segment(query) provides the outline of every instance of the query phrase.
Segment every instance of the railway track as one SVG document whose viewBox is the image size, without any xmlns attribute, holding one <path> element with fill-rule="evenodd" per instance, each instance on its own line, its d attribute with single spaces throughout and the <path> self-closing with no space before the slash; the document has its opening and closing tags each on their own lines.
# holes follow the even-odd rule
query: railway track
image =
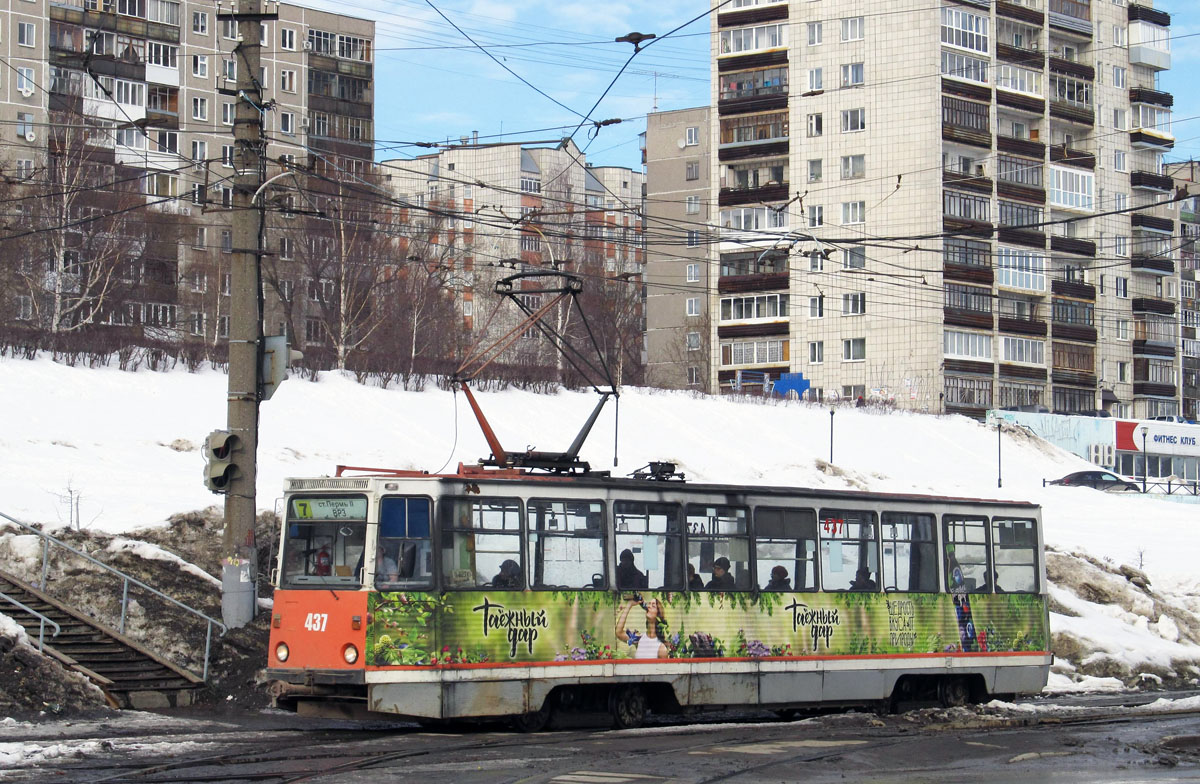
<svg viewBox="0 0 1200 784">
<path fill-rule="evenodd" d="M 472 769 L 499 769 L 530 758 L 548 772 L 530 781 L 552 781 L 551 773 L 610 747 L 622 747 L 619 757 L 626 762 L 668 754 L 675 759 L 730 751 L 764 755 L 766 761 L 739 768 L 741 774 L 782 765 L 810 765 L 847 754 L 869 755 L 918 738 L 993 736 L 1042 728 L 1062 730 L 1085 728 L 1092 730 L 1200 718 L 1200 707 L 1148 712 L 1135 705 L 1113 705 L 1066 712 L 1003 715 L 982 711 L 929 711 L 879 718 L 866 714 L 840 714 L 805 723 L 804 732 L 797 732 L 793 722 L 763 722 L 760 715 L 730 722 L 728 715 L 700 722 L 664 719 L 647 728 L 629 732 L 563 731 L 527 735 L 496 731 L 496 724 L 466 729 L 465 733 L 428 731 L 408 724 L 383 729 L 245 730 L 198 734 L 175 730 L 145 740 L 164 746 L 199 744 L 224 746 L 174 754 L 165 750 L 151 762 L 121 740 L 99 742 L 99 736 L 71 741 L 86 757 L 43 760 L 27 767 L 18 764 L 0 773 L 0 781 L 58 781 L 73 784 L 175 784 L 185 782 L 289 784 L 325 780 L 354 781 L 357 774 L 428 770 L 443 773 L 457 765 Z M 710 777 L 688 777 L 693 784 L 713 784 L 729 774 L 715 769 Z M 829 739 L 807 745 L 795 739 L 801 735 Z M 747 752 L 745 739 L 753 739 L 760 749 Z M 743 739 L 740 747 L 728 747 L 731 737 Z"/>
</svg>

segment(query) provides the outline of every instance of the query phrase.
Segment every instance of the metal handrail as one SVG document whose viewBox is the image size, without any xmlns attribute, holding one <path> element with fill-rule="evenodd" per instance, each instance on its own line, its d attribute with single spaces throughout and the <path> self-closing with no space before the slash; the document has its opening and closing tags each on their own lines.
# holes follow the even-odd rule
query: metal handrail
<svg viewBox="0 0 1200 784">
<path fill-rule="evenodd" d="M 173 598 L 125 573 L 106 564 L 52 536 L 34 527 L 0 512 L 0 518 L 43 538 L 41 584 L 44 591 L 49 566 L 48 561 L 49 543 L 55 544 L 73 553 L 122 578 L 124 582 L 122 596 L 121 614 L 118 631 L 123 634 L 128 601 L 129 585 L 132 583 L 150 592 L 192 614 L 204 619 L 207 623 L 206 632 L 206 639 L 202 680 L 207 681 L 213 626 L 219 627 L 221 636 L 227 632 L 227 627 L 221 622 Z"/>
<path fill-rule="evenodd" d="M 44 630 L 47 622 L 54 627 L 54 632 L 51 637 L 57 637 L 61 630 L 58 623 L 39 612 L 27 606 L 16 599 L 0 591 L 0 598 L 5 600 L 26 612 L 36 616 L 40 619 L 39 627 L 38 650 L 42 652 L 44 645 Z"/>
</svg>

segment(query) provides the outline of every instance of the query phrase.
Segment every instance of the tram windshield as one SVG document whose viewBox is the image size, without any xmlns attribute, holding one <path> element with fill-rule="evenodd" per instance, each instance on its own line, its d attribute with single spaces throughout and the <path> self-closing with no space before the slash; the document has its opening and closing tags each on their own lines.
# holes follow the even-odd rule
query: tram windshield
<svg viewBox="0 0 1200 784">
<path fill-rule="evenodd" d="M 280 585 L 292 587 L 324 587 L 355 588 L 360 585 L 366 528 L 367 502 L 364 496 L 346 497 L 292 497 L 288 503 L 286 533 L 283 546 L 283 566 Z"/>
</svg>

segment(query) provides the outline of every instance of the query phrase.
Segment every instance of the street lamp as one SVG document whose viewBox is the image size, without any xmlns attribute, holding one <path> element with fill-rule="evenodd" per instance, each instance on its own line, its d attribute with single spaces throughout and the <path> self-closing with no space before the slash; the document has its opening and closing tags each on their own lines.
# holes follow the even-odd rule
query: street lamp
<svg viewBox="0 0 1200 784">
<path fill-rule="evenodd" d="M 829 461 L 831 466 L 833 465 L 834 443 L 834 420 L 835 410 L 832 406 L 830 409 L 830 454 Z"/>
<path fill-rule="evenodd" d="M 997 456 L 998 466 L 997 487 L 1002 488 L 1002 454 L 1001 450 L 1002 438 L 1002 426 L 1003 420 L 997 416 Z"/>
<path fill-rule="evenodd" d="M 1142 455 L 1143 473 L 1142 491 L 1145 495 L 1147 491 L 1148 459 L 1147 446 L 1148 426 L 1143 425 L 1139 428 L 1143 443 Z"/>
</svg>

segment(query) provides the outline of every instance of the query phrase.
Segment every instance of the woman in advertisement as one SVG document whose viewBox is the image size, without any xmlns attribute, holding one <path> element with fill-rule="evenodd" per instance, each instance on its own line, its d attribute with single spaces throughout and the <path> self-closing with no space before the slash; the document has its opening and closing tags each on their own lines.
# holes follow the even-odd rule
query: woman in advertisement
<svg viewBox="0 0 1200 784">
<path fill-rule="evenodd" d="M 663 639 L 667 623 L 661 604 L 654 597 L 643 601 L 640 596 L 629 599 L 624 609 L 620 614 L 616 624 L 615 633 L 618 640 L 636 647 L 634 658 L 639 659 L 669 658 L 669 650 Z M 642 635 L 626 626 L 631 610 L 636 606 L 644 608 L 646 615 L 646 631 Z"/>
</svg>

